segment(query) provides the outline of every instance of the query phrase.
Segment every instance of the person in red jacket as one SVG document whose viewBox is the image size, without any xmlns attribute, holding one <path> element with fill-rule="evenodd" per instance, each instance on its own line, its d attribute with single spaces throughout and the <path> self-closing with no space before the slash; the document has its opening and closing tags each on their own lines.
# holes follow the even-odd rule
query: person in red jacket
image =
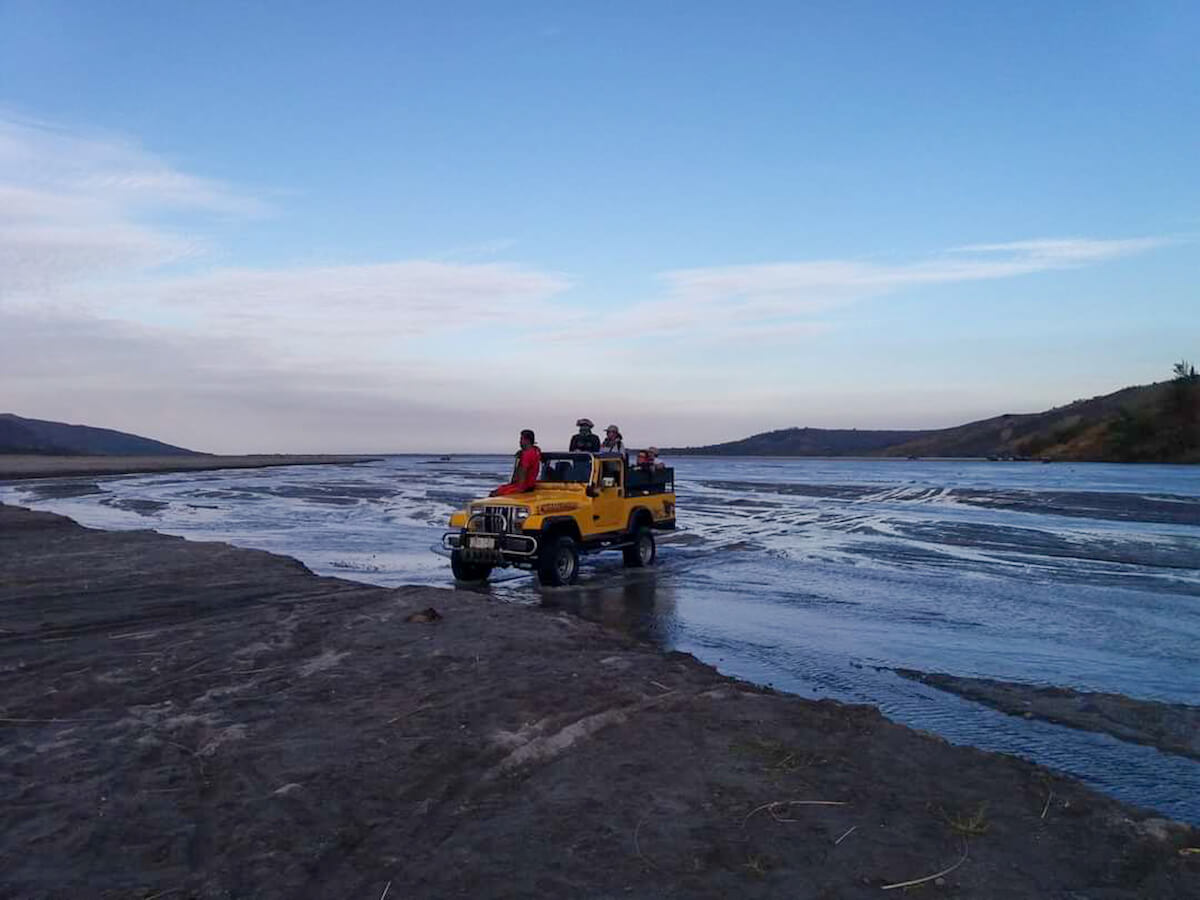
<svg viewBox="0 0 1200 900">
<path fill-rule="evenodd" d="M 535 442 L 535 435 L 532 430 L 526 429 L 520 432 L 520 449 L 517 453 L 512 480 L 491 492 L 491 496 L 500 496 L 529 491 L 534 488 L 541 468 L 541 453 Z"/>
</svg>

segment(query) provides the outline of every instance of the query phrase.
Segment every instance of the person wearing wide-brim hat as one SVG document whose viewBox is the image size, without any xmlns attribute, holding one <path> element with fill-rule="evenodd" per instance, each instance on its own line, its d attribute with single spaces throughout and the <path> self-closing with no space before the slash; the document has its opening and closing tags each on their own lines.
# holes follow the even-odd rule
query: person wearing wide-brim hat
<svg viewBox="0 0 1200 900">
<path fill-rule="evenodd" d="M 580 431 L 572 436 L 569 447 L 569 452 L 590 452 L 594 453 L 600 451 L 600 437 L 592 432 L 594 425 L 590 419 L 580 418 L 575 422 Z"/>
<path fill-rule="evenodd" d="M 605 438 L 601 445 L 601 452 L 619 454 L 624 452 L 623 438 L 618 427 L 611 423 L 605 430 Z"/>
</svg>

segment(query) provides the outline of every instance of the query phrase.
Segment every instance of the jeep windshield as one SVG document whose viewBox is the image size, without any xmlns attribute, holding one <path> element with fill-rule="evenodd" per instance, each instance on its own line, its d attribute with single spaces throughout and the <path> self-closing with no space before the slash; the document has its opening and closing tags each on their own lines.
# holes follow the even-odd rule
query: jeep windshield
<svg viewBox="0 0 1200 900">
<path fill-rule="evenodd" d="M 542 466 L 539 482 L 562 483 L 587 483 L 591 481 L 592 467 L 592 458 L 590 454 L 568 453 L 545 453 L 542 458 Z"/>
</svg>

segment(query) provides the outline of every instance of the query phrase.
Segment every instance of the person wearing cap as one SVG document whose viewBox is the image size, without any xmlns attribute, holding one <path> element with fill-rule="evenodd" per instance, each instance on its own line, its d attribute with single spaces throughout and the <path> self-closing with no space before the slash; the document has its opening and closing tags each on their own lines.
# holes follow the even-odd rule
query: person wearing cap
<svg viewBox="0 0 1200 900">
<path fill-rule="evenodd" d="M 601 447 L 601 453 L 622 454 L 624 451 L 623 438 L 617 426 L 610 423 L 606 428 L 606 435 Z"/>
<path fill-rule="evenodd" d="M 600 450 L 600 437 L 592 432 L 593 423 L 590 419 L 581 418 L 576 422 L 579 432 L 572 436 L 569 447 L 569 452 L 588 452 L 595 453 Z"/>
</svg>

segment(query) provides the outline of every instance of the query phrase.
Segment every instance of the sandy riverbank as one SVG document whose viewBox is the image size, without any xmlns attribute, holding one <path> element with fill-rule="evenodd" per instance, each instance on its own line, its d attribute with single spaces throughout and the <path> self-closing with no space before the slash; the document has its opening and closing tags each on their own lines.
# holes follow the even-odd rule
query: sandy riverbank
<svg viewBox="0 0 1200 900">
<path fill-rule="evenodd" d="M 389 896 L 772 897 L 894 897 L 886 887 L 958 867 L 919 888 L 930 897 L 1193 897 L 1200 891 L 1200 837 L 1020 760 L 953 746 L 887 721 L 871 708 L 810 701 L 735 682 L 683 654 L 666 654 L 557 611 L 500 605 L 468 590 L 386 589 L 315 576 L 291 558 L 140 532 L 96 532 L 54 515 L 0 506 L 0 794 L 0 896 L 378 897 L 390 883 Z"/>
<path fill-rule="evenodd" d="M 280 466 L 342 464 L 370 461 L 379 457 L 339 455 L 256 455 L 234 456 L 207 455 L 193 456 L 65 456 L 0 454 L 0 481 L 65 476 L 107 475 L 162 472 L 197 471 L 238 468 L 258 468 Z"/>
</svg>

